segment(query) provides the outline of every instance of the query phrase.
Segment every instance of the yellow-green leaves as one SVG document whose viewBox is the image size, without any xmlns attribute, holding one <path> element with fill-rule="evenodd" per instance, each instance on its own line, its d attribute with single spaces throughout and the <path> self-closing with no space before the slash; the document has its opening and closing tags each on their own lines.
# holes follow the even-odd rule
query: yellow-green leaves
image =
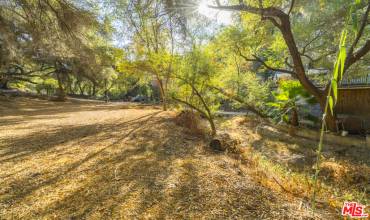
<svg viewBox="0 0 370 220">
<path fill-rule="evenodd" d="M 340 44 L 340 49 L 337 61 L 337 63 L 338 61 L 341 68 L 340 71 L 340 78 L 338 79 L 341 79 L 343 75 L 344 71 L 346 57 L 347 55 L 346 50 L 346 46 L 347 32 L 348 34 L 347 30 L 343 30 L 341 35 Z"/>
<path fill-rule="evenodd" d="M 339 51 L 337 59 L 334 65 L 333 77 L 331 82 L 332 86 L 331 86 L 333 94 L 333 97 L 331 97 L 334 104 L 336 104 L 337 100 L 337 93 L 338 87 L 337 82 L 341 80 L 343 75 L 344 71 L 346 56 L 346 46 L 345 48 L 347 35 L 347 30 L 343 30 L 341 36 L 339 46 Z M 333 110 L 331 105 L 331 107 L 330 106 L 332 112 Z"/>
<path fill-rule="evenodd" d="M 332 94 L 334 95 L 329 95 L 328 100 L 330 109 L 332 114 L 333 114 L 335 104 L 337 103 L 338 93 L 338 82 L 342 79 L 344 71 L 346 58 L 347 56 L 346 48 L 347 30 L 343 30 L 341 36 L 339 46 L 339 51 L 337 59 L 334 65 L 333 76 L 331 82 L 331 86 Z"/>
<path fill-rule="evenodd" d="M 334 110 L 334 104 L 332 96 L 327 97 L 329 98 L 328 103 L 329 101 L 329 106 L 332 114 L 333 116 Z"/>
<path fill-rule="evenodd" d="M 333 79 L 332 80 L 332 87 L 334 102 L 334 104 L 336 104 L 338 95 L 337 96 L 338 90 L 337 80 Z"/>
<path fill-rule="evenodd" d="M 336 79 L 338 78 L 339 70 L 338 72 L 339 68 L 339 64 L 338 60 L 334 63 L 333 78 Z"/>
<path fill-rule="evenodd" d="M 340 49 L 339 57 L 340 63 L 340 76 L 339 74 L 340 78 L 338 79 L 342 79 L 342 78 L 344 72 L 345 62 L 347 54 L 346 55 L 346 50 L 345 46 L 342 46 Z"/>
</svg>

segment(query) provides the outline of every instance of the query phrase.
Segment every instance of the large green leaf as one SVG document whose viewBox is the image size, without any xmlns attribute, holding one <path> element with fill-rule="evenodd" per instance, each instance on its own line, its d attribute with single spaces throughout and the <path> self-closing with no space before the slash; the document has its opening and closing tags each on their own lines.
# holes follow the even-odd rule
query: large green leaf
<svg viewBox="0 0 370 220">
<path fill-rule="evenodd" d="M 335 61 L 334 67 L 333 76 L 334 79 L 338 79 L 339 67 L 339 60 Z"/>
<path fill-rule="evenodd" d="M 332 96 L 327 97 L 329 98 L 328 103 L 329 101 L 329 107 L 333 116 L 334 112 L 334 102 Z"/>
<path fill-rule="evenodd" d="M 338 88 L 337 81 L 336 79 L 333 79 L 331 83 L 332 85 L 333 96 L 334 100 L 334 104 L 338 103 L 337 102 L 337 100 L 338 94 L 337 96 L 338 92 Z"/>
<path fill-rule="evenodd" d="M 342 79 L 344 71 L 345 64 L 347 53 L 346 55 L 346 50 L 345 46 L 342 46 L 340 50 L 339 56 L 340 66 L 341 67 L 340 72 L 340 79 Z"/>
</svg>

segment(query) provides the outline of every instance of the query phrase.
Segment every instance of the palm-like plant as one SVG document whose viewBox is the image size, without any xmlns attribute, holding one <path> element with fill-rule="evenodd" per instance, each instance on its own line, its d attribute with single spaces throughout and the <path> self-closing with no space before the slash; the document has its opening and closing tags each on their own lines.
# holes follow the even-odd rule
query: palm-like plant
<svg viewBox="0 0 370 220">
<path fill-rule="evenodd" d="M 293 126 L 299 126 L 299 116 L 298 112 L 301 107 L 305 105 L 315 103 L 315 99 L 302 87 L 298 81 L 290 80 L 286 80 L 284 81 L 280 81 L 278 90 L 273 93 L 274 98 L 273 102 L 267 104 L 273 108 L 271 112 L 273 117 L 280 122 L 284 121 L 285 122 Z"/>
</svg>

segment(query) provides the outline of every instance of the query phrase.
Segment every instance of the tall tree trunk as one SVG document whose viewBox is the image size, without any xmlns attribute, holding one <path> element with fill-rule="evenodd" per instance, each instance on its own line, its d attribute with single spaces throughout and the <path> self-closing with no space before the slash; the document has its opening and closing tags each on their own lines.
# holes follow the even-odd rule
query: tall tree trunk
<svg viewBox="0 0 370 220">
<path fill-rule="evenodd" d="M 335 112 L 334 113 L 334 117 L 331 113 L 329 109 L 328 115 L 326 117 L 326 125 L 328 130 L 337 132 L 338 130 L 337 124 L 336 121 L 337 123 L 337 118 Z"/>
<path fill-rule="evenodd" d="M 324 111 L 326 100 L 326 94 L 327 94 L 326 90 L 323 91 L 317 88 L 307 77 L 300 53 L 296 45 L 291 29 L 289 17 L 288 15 L 282 15 L 280 18 L 282 24 L 277 27 L 281 30 L 284 39 L 288 47 L 289 52 L 293 61 L 295 73 L 295 75 L 298 79 L 303 87 L 311 94 L 314 96 L 319 103 L 322 110 Z M 331 131 L 337 131 L 336 122 L 336 117 L 334 113 L 334 115 L 328 114 L 326 117 L 326 122 L 327 128 Z"/>
<path fill-rule="evenodd" d="M 295 73 L 296 76 L 304 88 L 311 94 L 320 102 L 323 99 L 324 93 L 319 89 L 310 81 L 306 75 L 305 69 L 301 58 L 300 53 L 297 47 L 292 33 L 289 18 L 289 16 L 287 15 L 281 17 L 282 25 L 278 26 L 281 31 L 283 35 L 283 37 L 288 47 L 289 52 L 293 61 Z"/>
<path fill-rule="evenodd" d="M 105 98 L 105 102 L 108 102 L 109 98 L 108 97 L 108 89 L 107 80 L 105 80 L 104 83 L 105 89 L 104 94 Z"/>
<path fill-rule="evenodd" d="M 57 76 L 58 85 L 57 100 L 61 101 L 65 101 L 66 100 L 66 96 L 62 81 L 60 73 L 57 72 L 56 74 Z"/>
<path fill-rule="evenodd" d="M 216 1 L 217 5 L 210 8 L 225 10 L 243 11 L 255 14 L 261 15 L 263 20 L 269 20 L 280 30 L 287 45 L 291 57 L 293 61 L 294 73 L 304 88 L 317 99 L 323 111 L 324 111 L 326 99 L 326 90 L 322 91 L 310 82 L 306 75 L 304 67 L 302 62 L 301 55 L 294 40 L 290 22 L 290 14 L 294 5 L 294 1 L 291 2 L 291 6 L 289 12 L 287 13 L 278 8 L 272 7 L 262 8 L 262 1 L 260 1 L 260 7 L 251 6 L 251 5 L 243 3 L 238 5 L 225 6 L 220 4 L 220 1 Z M 363 35 L 365 28 L 368 23 L 368 18 L 370 11 L 370 1 L 368 1 L 366 10 L 361 20 L 360 25 L 356 34 L 356 37 L 348 51 L 345 63 L 345 71 L 353 64 L 370 52 L 370 41 L 368 38 L 360 48 L 355 51 L 357 45 Z M 329 114 L 326 116 L 327 128 L 333 131 L 337 131 L 336 120 L 336 114 L 333 115 Z"/>
<path fill-rule="evenodd" d="M 72 87 L 73 81 L 69 76 L 66 81 L 67 84 L 66 87 L 67 92 L 65 93 L 69 94 L 69 93 L 74 95 L 75 93 Z"/>
<path fill-rule="evenodd" d="M 87 91 L 87 95 L 92 96 L 92 86 L 88 85 Z"/>
<path fill-rule="evenodd" d="M 156 79 L 160 90 L 160 94 L 161 98 L 163 111 L 167 111 L 167 104 L 165 91 L 163 86 L 163 82 L 162 81 L 156 73 Z"/>
<path fill-rule="evenodd" d="M 300 125 L 299 124 L 298 111 L 296 107 L 293 107 L 291 113 L 290 123 L 291 125 L 296 127 Z"/>
<path fill-rule="evenodd" d="M 82 87 L 80 82 L 79 81 L 78 86 L 80 93 L 80 95 L 84 96 L 84 88 L 86 87 Z"/>
<path fill-rule="evenodd" d="M 8 84 L 8 80 L 4 79 L 0 81 L 0 89 L 9 89 Z"/>
<path fill-rule="evenodd" d="M 95 96 L 96 94 L 96 85 L 94 82 L 92 88 L 92 92 L 91 96 Z"/>
<path fill-rule="evenodd" d="M 336 124 L 337 119 L 335 111 L 335 108 L 334 110 L 334 114 L 333 116 L 330 110 L 329 110 L 325 118 L 325 121 L 326 127 L 328 130 L 336 132 L 338 130 L 337 123 Z M 319 103 L 321 108 L 323 112 L 325 111 L 325 107 L 326 97 L 324 97 Z"/>
</svg>

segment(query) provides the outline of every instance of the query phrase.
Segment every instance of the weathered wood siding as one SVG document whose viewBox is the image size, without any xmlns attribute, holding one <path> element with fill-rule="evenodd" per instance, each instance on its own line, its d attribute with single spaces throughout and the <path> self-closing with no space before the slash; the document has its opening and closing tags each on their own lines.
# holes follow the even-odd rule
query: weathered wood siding
<svg viewBox="0 0 370 220">
<path fill-rule="evenodd" d="M 370 87 L 364 87 L 360 88 L 340 88 L 338 94 L 338 101 L 336 109 L 338 114 L 347 114 L 351 115 L 362 116 L 366 118 L 370 118 Z"/>
</svg>

